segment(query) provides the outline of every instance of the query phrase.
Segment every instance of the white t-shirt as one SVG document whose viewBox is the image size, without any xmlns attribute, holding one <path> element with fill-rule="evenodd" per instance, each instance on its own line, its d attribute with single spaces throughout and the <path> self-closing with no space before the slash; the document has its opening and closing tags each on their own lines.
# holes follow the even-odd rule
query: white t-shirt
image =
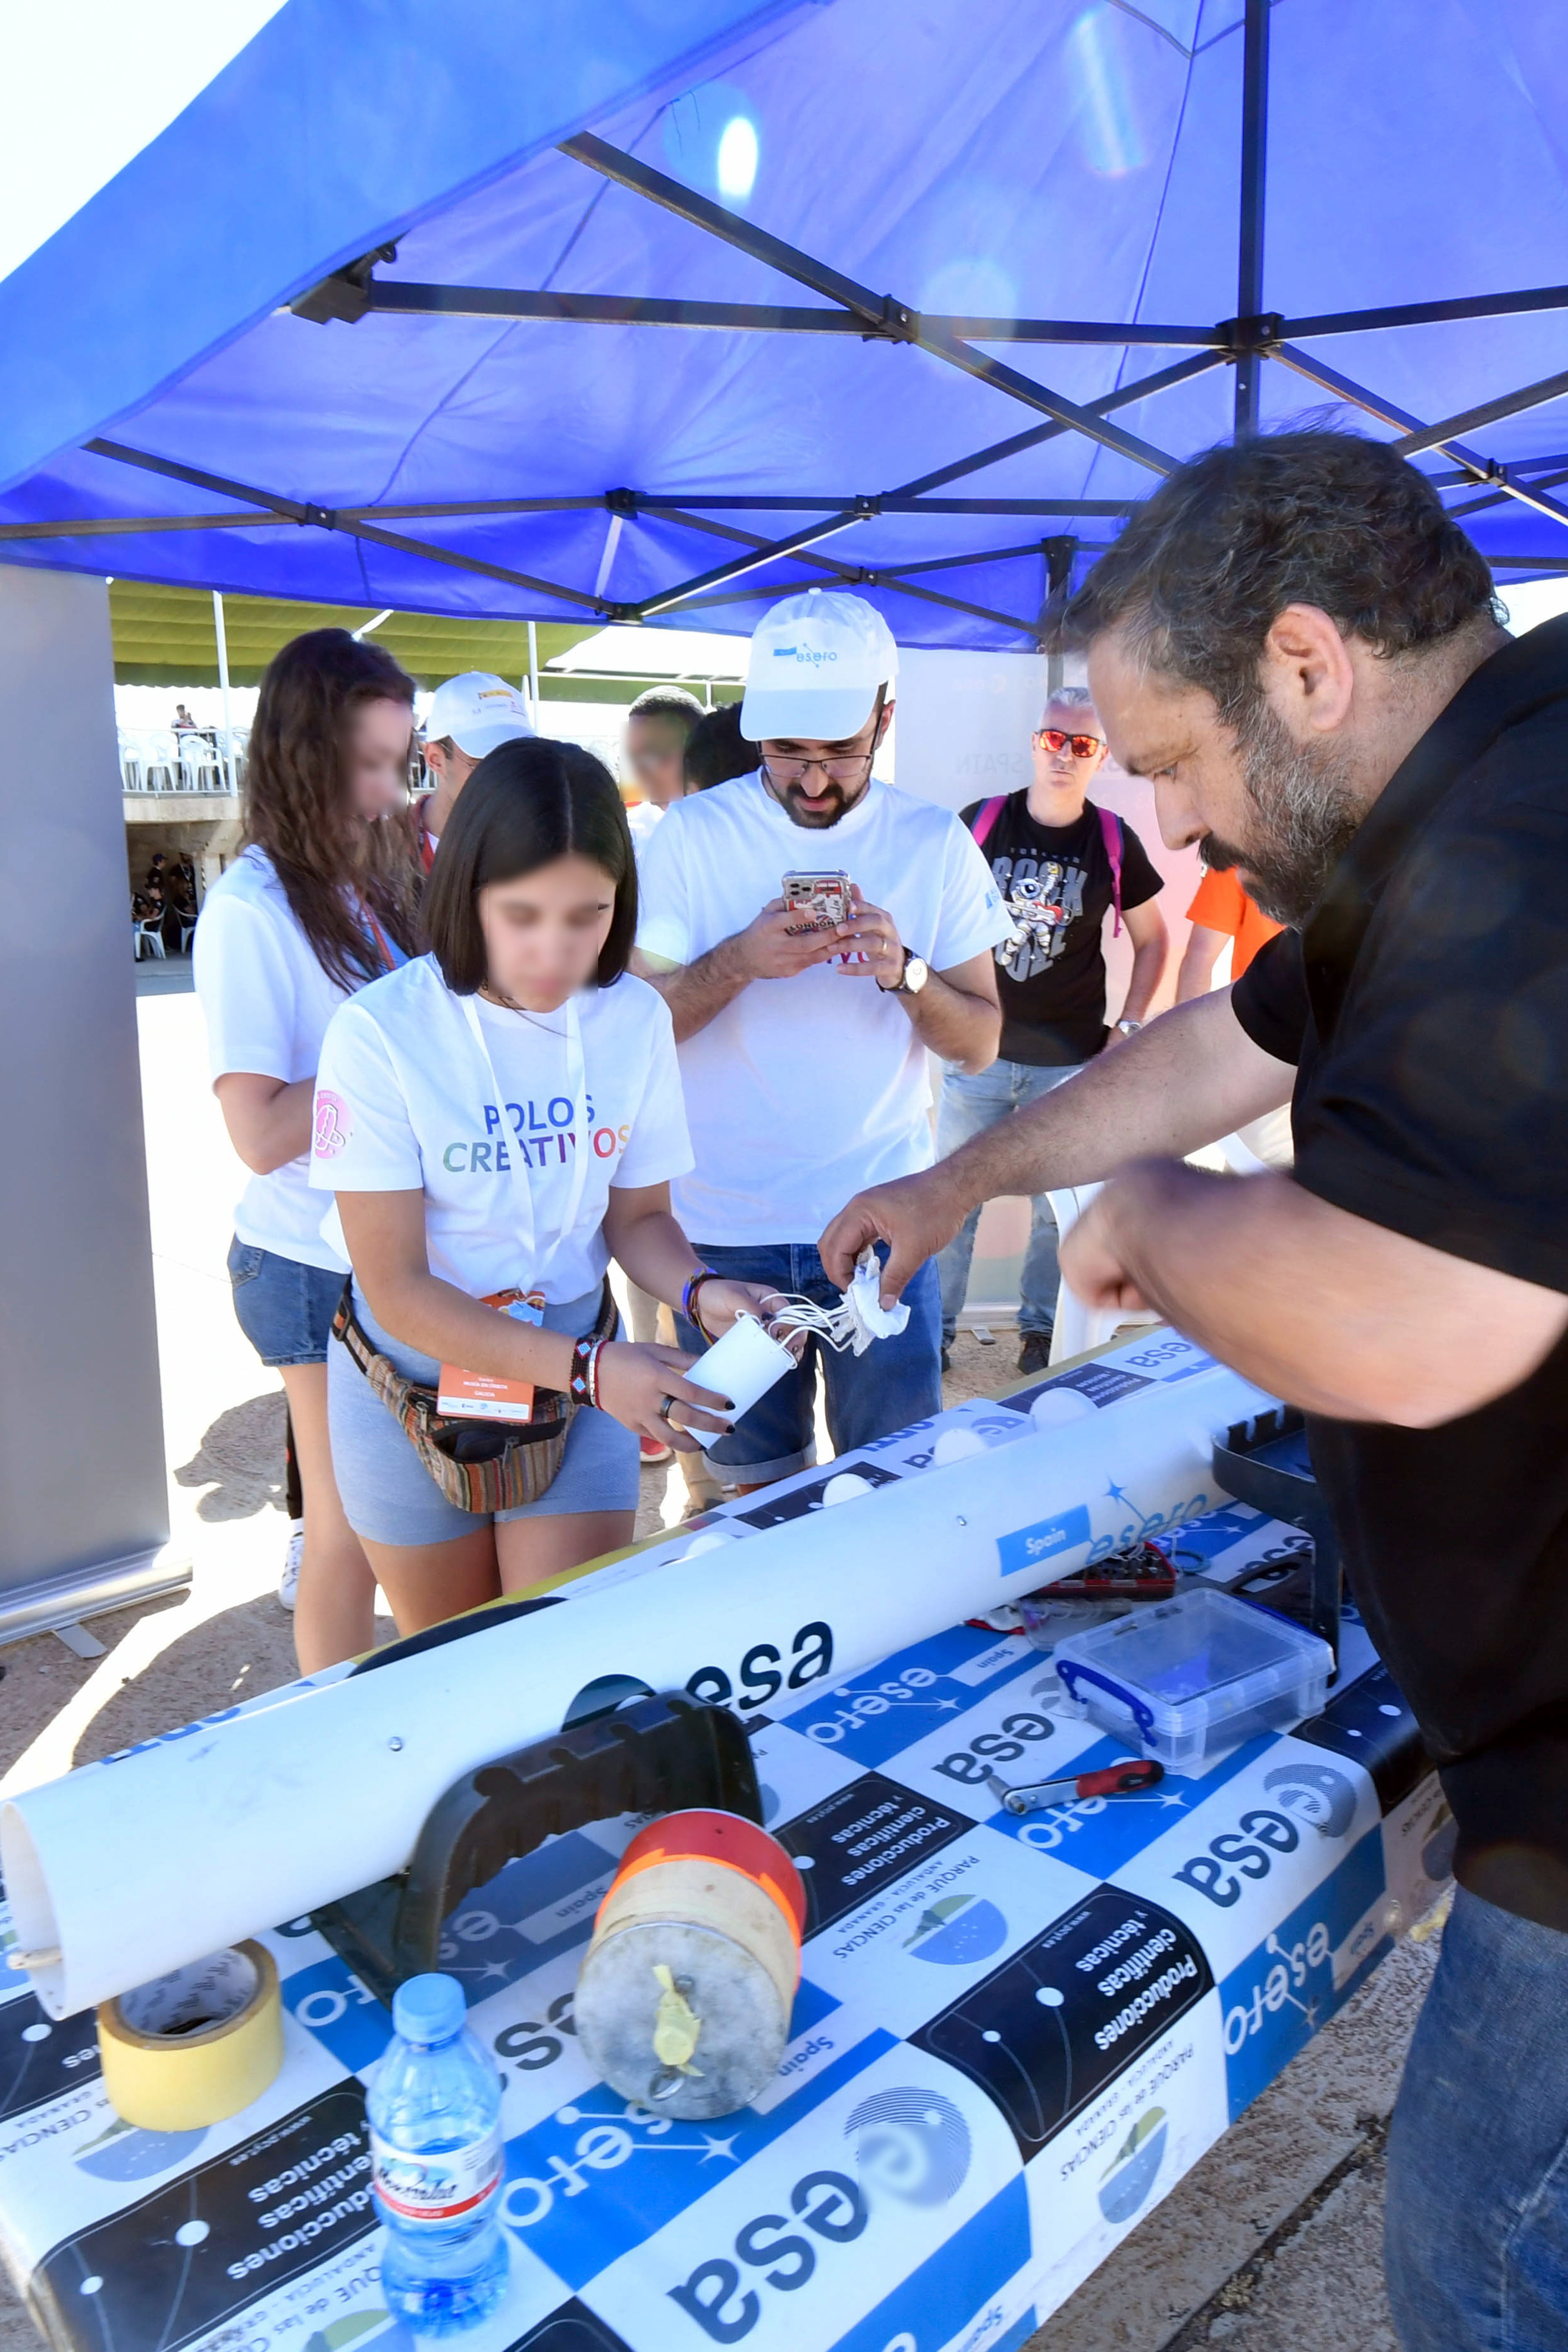
<svg viewBox="0 0 1568 2352">
<path fill-rule="evenodd" d="M 207 1028 L 211 1074 L 252 1073 L 290 1083 L 314 1076 L 327 1024 L 347 992 L 324 971 L 290 907 L 267 852 L 251 845 L 207 891 L 195 937 L 194 971 Z M 347 1263 L 321 1233 L 324 1204 L 310 1189 L 308 1152 L 268 1174 L 252 1176 L 234 1213 L 238 1239 L 309 1265 L 342 1270 Z"/>
<path fill-rule="evenodd" d="M 646 802 L 632 804 L 626 808 L 626 813 L 636 855 L 639 863 L 659 822 L 667 813 L 665 809 L 654 803 Z"/>
<path fill-rule="evenodd" d="M 537 1285 L 552 1304 L 576 1300 L 602 1282 L 609 1254 L 601 1231 L 611 1185 L 629 1189 L 672 1180 L 692 1165 L 669 1013 L 656 991 L 629 974 L 606 989 L 587 988 L 575 1000 L 587 1117 L 574 1098 L 567 1009 L 544 1016 L 518 1013 L 449 992 L 433 958 L 426 955 L 371 985 L 334 1014 L 321 1053 L 310 1184 L 319 1192 L 424 1190 L 429 1270 L 473 1297 Z M 477 1013 L 489 1064 L 474 1036 L 466 1005 Z M 589 1152 L 579 1191 L 577 1153 Z"/>
<path fill-rule="evenodd" d="M 673 1188 L 675 1215 L 698 1246 L 811 1242 L 859 1188 L 929 1166 L 932 1157 L 927 1053 L 899 998 L 824 963 L 792 978 L 752 982 L 679 1051 L 698 1172 Z M 640 855 L 640 948 L 652 956 L 685 966 L 745 927 L 779 891 L 786 871 L 847 870 L 867 901 L 892 914 L 904 944 L 938 970 L 954 967 L 1009 937 L 1011 929 L 985 859 L 957 815 L 874 780 L 863 799 L 830 829 L 797 827 L 753 773 L 675 803 Z"/>
</svg>

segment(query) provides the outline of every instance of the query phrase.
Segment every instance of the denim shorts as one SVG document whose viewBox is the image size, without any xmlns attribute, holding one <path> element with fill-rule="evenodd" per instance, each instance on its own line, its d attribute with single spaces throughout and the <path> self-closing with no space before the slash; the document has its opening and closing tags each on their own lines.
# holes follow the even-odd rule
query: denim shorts
<svg viewBox="0 0 1568 2352">
<path fill-rule="evenodd" d="M 342 1343 L 333 1340 L 328 1354 L 329 1426 L 334 1474 L 346 1516 L 356 1534 L 370 1541 L 402 1547 L 442 1544 L 491 1524 L 490 1515 L 474 1515 L 449 1501 L 426 1468 L 400 1423 L 376 1395 Z M 560 1468 L 545 1493 L 535 1501 L 493 1515 L 497 1521 L 608 1511 L 635 1512 L 638 1501 L 639 1455 L 637 1435 L 600 1410 L 582 1408 L 574 1418 Z M 356 1292 L 355 1314 L 367 1338 L 409 1379 L 434 1385 L 439 1365 L 392 1339 L 375 1321 Z M 593 1328 L 601 1298 L 596 1290 L 579 1300 L 545 1307 L 545 1328 L 578 1336 Z"/>
<path fill-rule="evenodd" d="M 265 1366 L 275 1368 L 325 1363 L 331 1321 L 345 1279 L 343 1273 L 304 1264 L 234 1237 L 227 1257 L 237 1319 Z"/>
</svg>

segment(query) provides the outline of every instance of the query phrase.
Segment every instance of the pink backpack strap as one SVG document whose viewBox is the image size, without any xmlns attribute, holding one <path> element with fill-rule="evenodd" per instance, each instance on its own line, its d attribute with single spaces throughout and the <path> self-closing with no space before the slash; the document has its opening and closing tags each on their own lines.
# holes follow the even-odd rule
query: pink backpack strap
<svg viewBox="0 0 1568 2352">
<path fill-rule="evenodd" d="M 1005 794 L 987 799 L 977 812 L 971 827 L 973 836 L 977 845 L 983 847 L 1005 804 Z"/>
<path fill-rule="evenodd" d="M 1097 811 L 1102 838 L 1110 866 L 1114 910 L 1113 937 L 1120 936 L 1122 927 L 1121 876 L 1122 872 L 1122 831 L 1121 820 L 1115 813 L 1100 806 Z"/>
</svg>

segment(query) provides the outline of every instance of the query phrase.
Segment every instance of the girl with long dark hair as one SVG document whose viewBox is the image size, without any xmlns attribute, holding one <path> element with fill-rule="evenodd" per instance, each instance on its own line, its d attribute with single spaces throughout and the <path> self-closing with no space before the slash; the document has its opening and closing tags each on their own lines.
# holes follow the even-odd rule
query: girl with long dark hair
<svg viewBox="0 0 1568 2352">
<path fill-rule="evenodd" d="M 195 976 L 207 1024 L 214 1085 L 232 1143 L 253 1175 L 237 1207 L 228 1263 L 238 1321 L 265 1364 L 281 1372 L 303 1494 L 304 1537 L 295 1605 L 295 1639 L 301 1669 L 310 1672 L 370 1647 L 373 1639 L 374 1577 L 340 1503 L 329 1446 L 325 1361 L 331 1318 L 344 1278 L 343 1258 L 321 1233 L 324 1204 L 308 1182 L 312 1096 L 321 1040 L 336 1006 L 372 980 L 403 963 L 415 946 L 419 871 L 406 800 L 415 686 L 386 652 L 334 627 L 297 636 L 276 655 L 263 679 L 247 760 L 244 852 L 208 891 L 195 938 Z"/>
<path fill-rule="evenodd" d="M 694 1450 L 689 1426 L 722 1429 L 721 1402 L 686 1381 L 687 1358 L 672 1348 L 621 1341 L 605 1277 L 612 1255 L 633 1281 L 716 1338 L 742 1312 L 761 1315 L 764 1292 L 707 1272 L 668 1212 L 668 1181 L 692 1164 L 670 1017 L 658 992 L 626 970 L 637 920 L 636 867 L 625 811 L 606 770 L 578 746 L 519 740 L 489 752 L 467 782 L 436 856 L 423 910 L 432 951 L 374 984 L 335 1013 L 321 1054 L 311 1183 L 335 1195 L 354 1278 L 328 1356 L 332 1453 L 345 1507 L 405 1634 L 502 1592 L 517 1592 L 629 1542 L 634 1528 L 640 1435 Z"/>
</svg>

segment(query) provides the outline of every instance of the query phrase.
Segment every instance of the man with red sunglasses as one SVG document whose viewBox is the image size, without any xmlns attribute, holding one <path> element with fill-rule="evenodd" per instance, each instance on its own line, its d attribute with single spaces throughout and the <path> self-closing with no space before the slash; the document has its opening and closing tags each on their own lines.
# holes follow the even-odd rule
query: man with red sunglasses
<svg viewBox="0 0 1568 2352">
<path fill-rule="evenodd" d="M 1086 688 L 1066 686 L 1054 694 L 1032 739 L 1033 778 L 1026 789 L 967 807 L 962 814 L 989 862 L 1014 932 L 994 950 L 1003 1024 L 998 1059 L 977 1076 L 948 1065 L 939 1109 L 938 1152 L 943 1158 L 1073 1076 L 1116 1037 L 1136 1032 L 1164 971 L 1167 929 L 1153 901 L 1163 884 L 1137 837 L 1115 814 L 1088 801 L 1088 788 L 1108 756 L 1102 729 Z M 1058 1284 L 1057 1229 L 1047 1193 L 1032 1201 L 1031 1233 L 1021 1281 L 1019 1370 L 1043 1370 L 1049 1360 Z M 944 1370 L 966 1292 L 979 1213 L 976 1209 L 940 1256 Z M 1135 953 L 1131 979 L 1114 1032 L 1106 1026 L 1105 918 L 1113 911 L 1118 929 L 1124 921 Z"/>
</svg>

